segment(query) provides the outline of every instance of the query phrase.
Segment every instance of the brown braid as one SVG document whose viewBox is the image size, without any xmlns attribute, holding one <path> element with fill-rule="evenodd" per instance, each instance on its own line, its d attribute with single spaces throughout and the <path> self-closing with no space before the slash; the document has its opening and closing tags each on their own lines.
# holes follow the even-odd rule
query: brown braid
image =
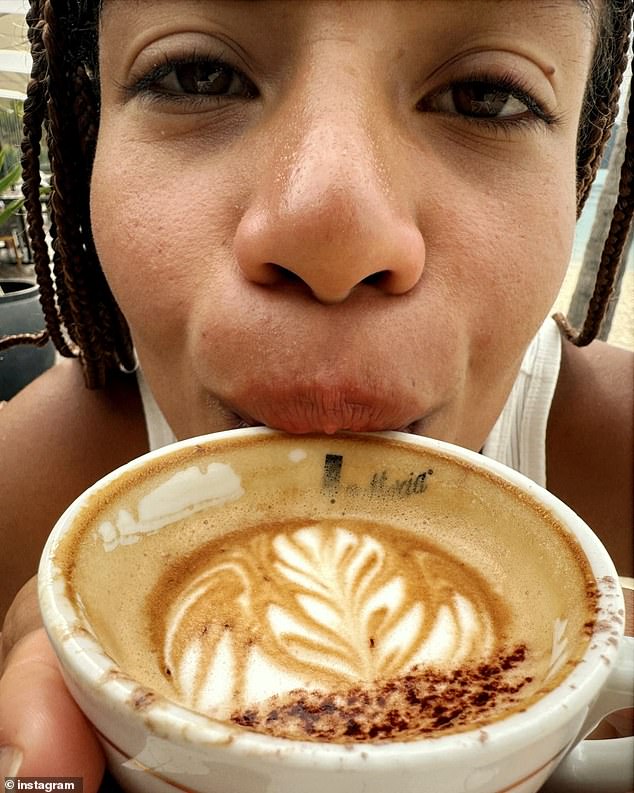
<svg viewBox="0 0 634 793">
<path fill-rule="evenodd" d="M 128 327 L 111 293 L 100 266 L 93 241 L 89 215 L 89 188 L 99 123 L 96 29 L 100 0 L 33 0 L 27 17 L 33 57 L 32 78 L 28 88 L 24 116 L 23 171 L 28 226 L 47 329 L 43 334 L 25 334 L 0 339 L 0 349 L 19 343 L 44 344 L 49 336 L 62 355 L 80 356 L 88 387 L 102 387 L 113 370 L 134 368 L 134 356 Z M 577 158 L 578 214 L 585 203 L 618 109 L 619 86 L 626 62 L 634 0 L 608 0 L 600 14 L 598 47 L 580 121 Z M 575 344 L 586 344 L 597 335 L 607 305 L 632 216 L 631 182 L 633 142 L 628 134 L 627 155 L 623 165 L 619 201 L 601 261 L 595 290 L 581 334 L 576 335 L 562 316 L 557 320 Z M 53 178 L 50 202 L 50 232 L 53 250 L 52 263 L 46 241 L 39 192 L 39 161 L 42 121 L 46 127 Z"/>
<path fill-rule="evenodd" d="M 39 198 L 40 179 L 39 164 L 41 131 L 45 113 L 45 98 L 44 83 L 32 77 L 27 87 L 24 109 L 24 125 L 25 133 L 22 144 L 23 190 L 26 199 L 27 217 L 31 247 L 34 255 L 35 269 L 40 288 L 40 298 L 48 330 L 33 334 L 23 334 L 10 336 L 0 340 L 0 349 L 19 344 L 35 344 L 43 347 L 48 341 L 50 335 L 59 351 L 64 355 L 72 355 L 58 325 L 55 304 L 55 291 L 48 268 L 48 255 L 42 210 Z M 45 54 L 41 38 L 42 23 L 39 22 L 40 12 L 39 4 L 33 4 L 27 15 L 33 64 L 32 75 L 45 68 Z"/>
<path fill-rule="evenodd" d="M 577 213 L 580 214 L 601 161 L 603 151 L 618 111 L 621 81 L 627 64 L 634 4 L 631 0 L 613 4 L 612 17 L 605 26 L 606 30 L 596 56 L 582 116 L 578 146 L 578 198 Z M 594 287 L 582 328 L 578 333 L 563 314 L 559 313 L 554 317 L 565 336 L 576 346 L 586 346 L 598 336 L 612 295 L 619 270 L 625 265 L 623 253 L 634 214 L 634 197 L 632 193 L 632 130 L 634 125 L 633 102 L 630 97 L 627 120 L 626 152 L 621 169 L 619 192 L 609 232 L 604 245 Z M 605 79 L 605 74 L 612 72 L 612 80 Z"/>
<path fill-rule="evenodd" d="M 32 107 L 43 108 L 38 118 L 25 107 L 25 138 L 31 145 L 25 146 L 23 168 L 29 229 L 35 229 L 39 244 L 33 246 L 34 261 L 48 332 L 62 355 L 80 356 L 87 386 L 92 388 L 104 385 L 109 372 L 122 368 L 134 369 L 134 355 L 127 325 L 113 298 L 98 261 L 90 227 L 89 206 L 89 187 L 98 127 L 98 101 L 72 36 L 81 26 L 66 2 L 59 0 L 32 0 L 28 20 L 34 58 L 30 91 L 40 102 L 31 101 Z M 53 277 L 50 268 L 50 255 L 43 232 L 43 223 L 39 194 L 39 142 L 43 118 L 46 125 L 52 174 L 49 207 L 52 248 Z M 2 340 L 11 344 L 32 341 L 27 334 Z"/>
<path fill-rule="evenodd" d="M 604 245 L 594 287 L 582 329 L 578 334 L 561 314 L 556 315 L 556 319 L 567 337 L 577 346 L 585 346 L 597 337 L 609 303 L 612 296 L 617 275 L 620 267 L 624 266 L 623 253 L 634 215 L 634 192 L 633 188 L 634 170 L 634 92 L 630 92 L 627 122 L 627 131 L 624 160 L 622 166 L 617 200 L 607 238 Z"/>
<path fill-rule="evenodd" d="M 627 64 L 633 5 L 632 0 L 608 0 L 602 12 L 600 23 L 603 32 L 598 42 L 591 74 L 582 109 L 577 147 L 577 216 L 580 215 L 601 162 L 604 150 L 617 114 L 622 78 Z"/>
<path fill-rule="evenodd" d="M 94 387 L 104 383 L 108 371 L 122 361 L 129 365 L 132 357 L 131 345 L 128 339 L 122 351 L 115 341 L 121 341 L 121 320 L 97 258 L 92 237 L 89 214 L 89 186 L 97 129 L 96 98 L 83 64 L 72 60 L 72 50 L 67 32 L 71 29 L 68 18 L 56 11 L 62 4 L 47 0 L 44 4 L 44 42 L 48 57 L 48 113 L 49 153 L 54 179 L 50 206 L 56 229 L 53 246 L 58 256 L 58 268 L 68 287 L 68 312 L 65 323 L 69 335 L 79 348 L 87 383 Z M 75 111 L 80 103 L 83 111 L 78 116 Z"/>
</svg>

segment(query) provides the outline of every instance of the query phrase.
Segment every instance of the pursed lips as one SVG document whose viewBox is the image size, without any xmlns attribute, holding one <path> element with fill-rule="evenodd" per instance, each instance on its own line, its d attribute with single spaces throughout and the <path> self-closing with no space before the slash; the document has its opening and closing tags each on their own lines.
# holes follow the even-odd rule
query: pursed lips
<svg viewBox="0 0 634 793">
<path fill-rule="evenodd" d="M 364 393 L 358 389 L 348 389 L 337 387 L 326 388 L 313 386 L 300 388 L 296 386 L 281 389 L 264 386 L 257 389 L 245 398 L 224 402 L 239 419 L 241 426 L 254 426 L 263 425 L 295 434 L 318 432 L 330 434 L 340 431 L 350 431 L 363 432 L 385 430 L 395 430 L 408 431 L 420 417 L 420 412 L 415 405 L 386 395 Z"/>
</svg>

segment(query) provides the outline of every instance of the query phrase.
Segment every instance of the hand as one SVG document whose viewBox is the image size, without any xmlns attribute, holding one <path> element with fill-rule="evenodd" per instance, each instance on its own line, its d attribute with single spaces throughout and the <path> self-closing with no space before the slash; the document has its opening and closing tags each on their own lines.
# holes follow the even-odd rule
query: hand
<svg viewBox="0 0 634 793">
<path fill-rule="evenodd" d="M 83 793 L 94 793 L 98 791 L 104 770 L 104 759 L 96 737 L 85 718 L 72 699 L 63 681 L 54 651 L 49 643 L 40 618 L 35 577 L 19 591 L 7 614 L 1 638 L 0 665 L 0 782 L 4 776 L 48 776 L 83 777 Z"/>
</svg>

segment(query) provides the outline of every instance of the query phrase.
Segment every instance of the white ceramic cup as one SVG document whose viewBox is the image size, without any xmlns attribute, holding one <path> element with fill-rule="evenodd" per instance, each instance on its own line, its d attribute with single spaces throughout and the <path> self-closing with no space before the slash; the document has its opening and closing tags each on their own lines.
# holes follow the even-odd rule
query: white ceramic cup
<svg viewBox="0 0 634 793">
<path fill-rule="evenodd" d="M 633 706 L 634 641 L 623 637 L 624 603 L 614 566 L 598 538 L 575 513 L 543 489 L 512 470 L 482 456 L 445 443 L 397 433 L 381 433 L 365 436 L 385 445 L 386 460 L 390 460 L 392 442 L 407 444 L 427 462 L 439 456 L 509 483 L 524 500 L 536 502 L 572 533 L 589 563 L 598 588 L 597 619 L 593 635 L 581 660 L 560 685 L 524 709 L 481 728 L 419 740 L 376 743 L 324 743 L 273 737 L 204 716 L 153 693 L 120 669 L 106 652 L 76 597 L 71 596 L 65 573 L 55 561 L 60 542 L 84 520 L 87 505 L 116 490 L 123 477 L 147 481 L 149 467 L 170 457 L 223 447 L 218 459 L 231 464 L 227 443 L 254 443 L 253 454 L 258 456 L 265 440 L 282 434 L 263 428 L 227 432 L 184 441 L 134 460 L 98 482 L 71 505 L 57 523 L 44 550 L 39 571 L 39 597 L 46 630 L 58 656 L 68 688 L 96 730 L 104 748 L 111 773 L 125 790 L 149 793 L 186 790 L 201 793 L 489 793 L 535 793 L 548 780 L 547 790 L 556 792 L 630 793 L 634 737 L 596 743 L 581 740 L 602 717 L 615 710 Z M 288 466 L 311 454 L 311 437 L 296 437 L 297 452 Z M 190 490 L 180 501 L 190 512 L 209 495 Z M 244 477 L 240 489 L 248 493 L 249 483 Z M 174 479 L 171 495 L 182 487 Z"/>
</svg>

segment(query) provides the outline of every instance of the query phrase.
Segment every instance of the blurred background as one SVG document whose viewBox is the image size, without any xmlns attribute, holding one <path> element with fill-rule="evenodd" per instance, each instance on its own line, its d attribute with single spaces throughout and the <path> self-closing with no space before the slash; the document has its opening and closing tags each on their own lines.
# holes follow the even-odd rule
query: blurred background
<svg viewBox="0 0 634 793">
<path fill-rule="evenodd" d="M 23 104 L 31 67 L 31 58 L 29 53 L 25 22 L 25 15 L 28 4 L 23 0 L 0 0 L 0 262 L 4 265 L 0 275 L 22 277 L 30 274 L 28 269 L 20 269 L 31 263 L 31 253 L 21 203 L 20 145 L 22 133 Z M 47 183 L 48 161 L 45 150 L 41 157 L 44 183 Z M 18 269 L 10 270 L 10 264 L 16 265 Z"/>
</svg>

